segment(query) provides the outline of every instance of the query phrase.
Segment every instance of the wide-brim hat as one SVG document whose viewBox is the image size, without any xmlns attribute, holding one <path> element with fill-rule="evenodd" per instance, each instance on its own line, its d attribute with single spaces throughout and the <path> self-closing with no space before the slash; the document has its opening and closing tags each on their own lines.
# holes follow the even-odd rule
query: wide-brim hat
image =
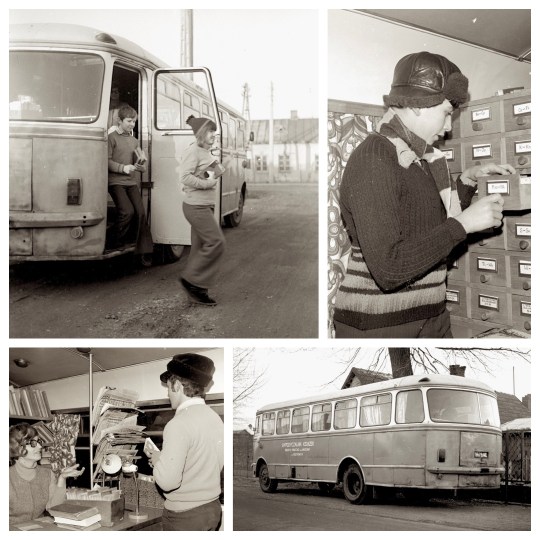
<svg viewBox="0 0 540 540">
<path fill-rule="evenodd" d="M 441 103 L 446 99 L 456 107 L 468 100 L 468 79 L 464 76 L 456 65 L 443 56 L 424 51 L 407 55 L 399 60 L 395 68 L 393 81 L 388 95 L 382 96 L 386 106 L 427 108 L 435 106 Z"/>
<path fill-rule="evenodd" d="M 201 386 L 206 387 L 212 381 L 212 377 L 215 371 L 215 367 L 213 361 L 208 357 L 194 353 L 185 353 L 176 355 L 167 363 L 167 370 L 160 375 L 160 380 L 165 384 L 173 374 L 177 376 L 191 381 Z"/>
</svg>

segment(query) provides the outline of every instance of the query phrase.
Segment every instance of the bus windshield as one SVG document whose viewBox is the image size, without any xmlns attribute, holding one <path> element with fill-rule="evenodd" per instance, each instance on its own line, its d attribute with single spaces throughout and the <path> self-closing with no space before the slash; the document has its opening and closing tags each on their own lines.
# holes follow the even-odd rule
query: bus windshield
<svg viewBox="0 0 540 540">
<path fill-rule="evenodd" d="M 11 51 L 10 56 L 9 99 L 9 120 L 20 120 L 92 123 L 97 119 L 101 101 L 103 78 L 105 65 L 102 58 L 93 54 L 64 52 L 20 51 Z"/>
<path fill-rule="evenodd" d="M 452 389 L 430 389 L 427 393 L 428 406 L 431 419 L 436 422 L 453 422 L 471 424 L 478 424 L 494 426 L 500 427 L 500 422 L 497 403 L 494 397 L 484 394 L 468 391 Z"/>
</svg>

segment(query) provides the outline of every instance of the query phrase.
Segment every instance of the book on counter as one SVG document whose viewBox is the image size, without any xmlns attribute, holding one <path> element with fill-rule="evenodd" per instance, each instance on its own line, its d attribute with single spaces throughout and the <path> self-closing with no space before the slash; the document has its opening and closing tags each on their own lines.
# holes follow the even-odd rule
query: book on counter
<svg viewBox="0 0 540 540">
<path fill-rule="evenodd" d="M 101 514 L 97 513 L 97 514 L 91 516 L 84 519 L 72 519 L 59 517 L 55 516 L 54 520 L 57 525 L 67 525 L 81 529 L 85 529 L 101 521 Z"/>
<path fill-rule="evenodd" d="M 48 509 L 49 514 L 55 518 L 63 519 L 67 519 L 71 521 L 81 521 L 92 517 L 98 514 L 100 520 L 99 511 L 97 507 L 83 507 L 69 502 L 65 502 Z"/>
</svg>

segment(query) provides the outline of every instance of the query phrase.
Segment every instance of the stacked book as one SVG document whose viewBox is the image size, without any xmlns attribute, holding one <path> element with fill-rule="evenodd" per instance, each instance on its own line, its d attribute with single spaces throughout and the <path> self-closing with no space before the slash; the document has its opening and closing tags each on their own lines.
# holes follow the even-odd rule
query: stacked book
<svg viewBox="0 0 540 540">
<path fill-rule="evenodd" d="M 51 412 L 45 391 L 31 388 L 14 388 L 11 384 L 9 388 L 10 402 L 10 415 L 19 416 L 50 418 Z"/>
<path fill-rule="evenodd" d="M 66 502 L 50 508 L 48 511 L 54 519 L 54 521 L 58 527 L 74 530 L 93 530 L 100 527 L 101 515 L 97 507 L 83 507 L 70 503 Z"/>
</svg>

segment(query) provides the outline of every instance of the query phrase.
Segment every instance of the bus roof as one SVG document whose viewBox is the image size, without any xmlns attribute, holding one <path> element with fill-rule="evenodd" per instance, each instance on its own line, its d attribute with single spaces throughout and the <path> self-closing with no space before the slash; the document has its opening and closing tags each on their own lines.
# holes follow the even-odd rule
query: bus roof
<svg viewBox="0 0 540 540">
<path fill-rule="evenodd" d="M 365 385 L 357 386 L 308 397 L 269 404 L 259 408 L 257 414 L 264 412 L 301 405 L 307 405 L 312 403 L 335 400 L 387 390 L 398 389 L 404 389 L 409 387 L 416 388 L 420 386 L 437 386 L 478 389 L 492 393 L 495 393 L 489 386 L 482 382 L 473 379 L 452 375 L 428 374 L 422 374 L 393 379 Z"/>
<path fill-rule="evenodd" d="M 135 43 L 120 36 L 82 25 L 55 23 L 26 23 L 24 24 L 12 24 L 9 29 L 10 35 L 10 47 L 31 47 L 40 46 L 57 48 L 62 47 L 87 50 L 91 49 L 111 53 L 143 61 L 151 68 L 173 68 Z M 219 105 L 235 116 L 242 118 L 241 113 L 218 98 Z"/>
</svg>

